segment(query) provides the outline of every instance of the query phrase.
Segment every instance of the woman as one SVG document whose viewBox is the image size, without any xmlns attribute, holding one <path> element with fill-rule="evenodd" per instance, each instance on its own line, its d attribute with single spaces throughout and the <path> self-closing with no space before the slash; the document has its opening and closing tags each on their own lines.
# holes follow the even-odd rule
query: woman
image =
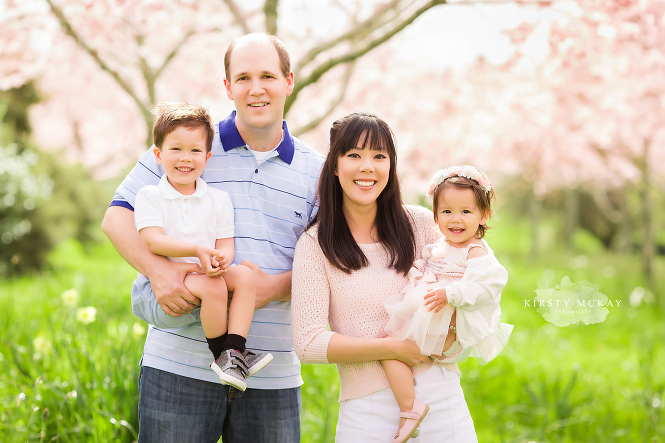
<svg viewBox="0 0 665 443">
<path fill-rule="evenodd" d="M 371 114 L 355 113 L 336 121 L 331 128 L 330 151 L 321 173 L 319 188 L 319 211 L 297 244 L 293 267 L 292 318 L 295 351 L 303 363 L 337 363 L 341 383 L 340 408 L 336 442 L 391 442 L 398 428 L 398 408 L 379 360 L 396 359 L 412 366 L 417 397 L 429 405 L 430 411 L 419 426 L 420 442 L 477 442 L 471 418 L 459 382 L 460 374 L 456 364 L 435 365 L 410 341 L 402 341 L 386 336 L 384 328 L 389 318 L 383 305 L 386 298 L 399 292 L 407 283 L 407 273 L 425 244 L 433 243 L 441 234 L 436 232 L 432 213 L 422 207 L 403 207 L 396 169 L 396 154 L 393 134 L 385 122 Z"/>
</svg>

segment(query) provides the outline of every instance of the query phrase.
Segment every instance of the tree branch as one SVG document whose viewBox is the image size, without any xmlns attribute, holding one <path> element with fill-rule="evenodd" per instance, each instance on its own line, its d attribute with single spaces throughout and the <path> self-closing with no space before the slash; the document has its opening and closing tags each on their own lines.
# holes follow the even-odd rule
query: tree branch
<svg viewBox="0 0 665 443">
<path fill-rule="evenodd" d="M 273 35 L 277 35 L 277 9 L 279 0 L 265 0 L 264 5 L 265 27 L 267 33 Z"/>
<path fill-rule="evenodd" d="M 349 62 L 346 67 L 339 90 L 338 96 L 331 102 L 326 110 L 322 114 L 308 122 L 308 123 L 292 132 L 295 136 L 299 136 L 315 128 L 334 111 L 337 106 L 343 101 L 355 67 L 355 62 Z"/>
<path fill-rule="evenodd" d="M 432 0 L 419 8 L 410 15 L 383 34 L 372 40 L 358 49 L 353 49 L 349 52 L 336 57 L 331 58 L 323 62 L 301 81 L 297 82 L 291 95 L 287 97 L 285 105 L 285 112 L 286 114 L 297 98 L 300 91 L 311 84 L 316 82 L 320 77 L 331 69 L 339 64 L 354 61 L 364 55 L 372 49 L 386 41 L 402 30 L 422 14 L 433 7 L 441 4 L 445 4 L 448 0 Z"/>
<path fill-rule="evenodd" d="M 364 21 L 358 24 L 348 31 L 331 40 L 324 42 L 309 50 L 300 60 L 294 72 L 299 72 L 305 66 L 314 60 L 318 54 L 334 47 L 342 42 L 356 39 L 357 35 L 362 32 L 372 31 L 383 25 L 381 19 L 385 13 L 399 5 L 402 0 L 392 0 L 378 8 L 376 12 L 370 17 Z"/>
<path fill-rule="evenodd" d="M 65 34 L 73 38 L 77 44 L 89 54 L 103 70 L 110 74 L 123 90 L 125 90 L 137 104 L 144 114 L 146 113 L 147 105 L 138 96 L 131 86 L 121 77 L 119 73 L 106 64 L 101 58 L 96 50 L 87 45 L 80 35 L 75 31 L 61 9 L 55 5 L 51 0 L 46 0 L 50 6 L 52 11 L 58 20 Z"/>
<path fill-rule="evenodd" d="M 184 44 L 188 42 L 188 40 L 197 32 L 191 28 L 185 35 L 166 57 L 163 62 L 161 66 L 155 71 L 155 78 L 158 78 L 166 67 L 173 59 L 177 54 Z"/>
<path fill-rule="evenodd" d="M 236 24 L 237 24 L 242 28 L 244 35 L 252 32 L 248 25 L 245 15 L 243 13 L 233 0 L 223 0 L 228 7 L 235 20 Z"/>
</svg>

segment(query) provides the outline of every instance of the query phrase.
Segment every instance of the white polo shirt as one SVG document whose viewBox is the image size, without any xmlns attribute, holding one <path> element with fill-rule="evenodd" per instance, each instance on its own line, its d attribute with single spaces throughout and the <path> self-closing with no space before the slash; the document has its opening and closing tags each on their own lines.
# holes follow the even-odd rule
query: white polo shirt
<svg viewBox="0 0 665 443">
<path fill-rule="evenodd" d="M 184 195 L 174 189 L 168 181 L 167 176 L 163 174 L 157 186 L 146 186 L 140 189 L 136 197 L 135 210 L 135 223 L 138 231 L 147 227 L 162 227 L 166 236 L 184 241 L 214 248 L 216 239 L 230 238 L 234 236 L 234 220 L 233 205 L 227 192 L 215 188 L 209 187 L 205 181 L 199 177 L 196 181 L 196 192 L 191 195 Z M 195 257 L 169 257 L 172 261 L 194 263 L 199 263 L 199 259 Z"/>
</svg>

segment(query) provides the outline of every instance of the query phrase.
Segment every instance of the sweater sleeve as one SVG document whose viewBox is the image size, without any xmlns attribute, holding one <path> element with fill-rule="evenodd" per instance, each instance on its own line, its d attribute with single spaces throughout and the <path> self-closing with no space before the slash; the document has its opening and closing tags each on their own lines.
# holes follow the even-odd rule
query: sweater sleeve
<svg viewBox="0 0 665 443">
<path fill-rule="evenodd" d="M 330 296 L 330 288 L 325 266 L 326 259 L 316 240 L 308 231 L 302 234 L 297 244 L 294 258 L 292 274 L 292 294 L 291 303 L 293 340 L 296 353 L 302 363 L 311 364 L 329 364 L 327 357 L 328 344 L 334 332 L 328 330 L 328 323 Z"/>
</svg>

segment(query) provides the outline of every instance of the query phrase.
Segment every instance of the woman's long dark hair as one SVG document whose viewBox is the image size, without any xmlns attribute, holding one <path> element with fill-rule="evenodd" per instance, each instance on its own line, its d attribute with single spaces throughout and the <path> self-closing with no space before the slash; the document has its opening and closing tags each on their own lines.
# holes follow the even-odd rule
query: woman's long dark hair
<svg viewBox="0 0 665 443">
<path fill-rule="evenodd" d="M 396 170 L 396 152 L 393 133 L 385 122 L 373 114 L 361 113 L 353 113 L 334 122 L 330 131 L 330 150 L 320 175 L 318 195 L 319 209 L 317 214 L 308 225 L 308 228 L 318 223 L 318 242 L 326 258 L 335 266 L 347 273 L 370 265 L 367 258 L 353 237 L 342 209 L 343 192 L 336 173 L 339 158 L 355 147 L 363 137 L 363 149 L 383 150 L 390 159 L 390 170 L 387 185 L 377 199 L 377 214 L 374 222 L 380 241 L 390 254 L 390 267 L 406 275 L 413 263 L 415 256 L 415 238 L 408 214 L 402 203 L 400 187 Z"/>
</svg>

